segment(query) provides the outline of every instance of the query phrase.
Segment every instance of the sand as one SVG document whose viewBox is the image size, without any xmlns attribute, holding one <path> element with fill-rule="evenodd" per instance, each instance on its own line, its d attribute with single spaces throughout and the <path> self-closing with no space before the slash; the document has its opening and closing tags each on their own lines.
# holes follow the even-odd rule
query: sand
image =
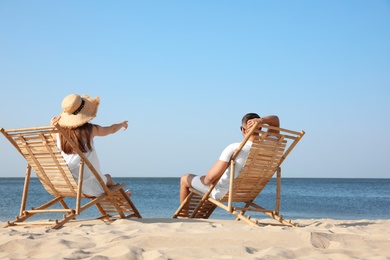
<svg viewBox="0 0 390 260">
<path fill-rule="evenodd" d="M 390 220 L 350 220 L 314 219 L 294 220 L 302 225 L 296 228 L 266 225 L 261 227 L 251 227 L 245 223 L 229 220 L 150 219 L 120 219 L 110 223 L 106 223 L 101 220 L 82 220 L 69 223 L 57 230 L 42 226 L 23 226 L 0 228 L 0 259 L 179 259 L 390 259 Z M 0 223 L 1 227 L 6 223 Z"/>
</svg>

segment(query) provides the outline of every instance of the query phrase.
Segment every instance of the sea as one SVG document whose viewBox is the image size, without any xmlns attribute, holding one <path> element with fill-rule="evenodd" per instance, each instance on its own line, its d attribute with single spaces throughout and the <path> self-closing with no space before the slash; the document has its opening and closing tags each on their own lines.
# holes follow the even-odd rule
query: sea
<svg viewBox="0 0 390 260">
<path fill-rule="evenodd" d="M 350 178 L 283 178 L 281 188 L 281 206 L 280 213 L 286 219 L 310 219 L 329 218 L 341 220 L 380 219 L 390 219 L 390 179 Z M 117 183 L 125 183 L 127 188 L 132 191 L 132 200 L 141 214 L 143 218 L 171 218 L 179 205 L 179 188 L 180 178 L 113 178 Z M 0 222 L 14 219 L 19 212 L 24 183 L 24 178 L 0 178 Z M 36 207 L 50 200 L 51 196 L 43 188 L 37 179 L 32 178 L 27 201 L 27 208 Z M 272 179 L 258 197 L 255 202 L 266 208 L 274 208 L 276 187 L 275 179 Z M 83 212 L 77 219 L 92 219 L 100 216 L 98 210 L 94 207 Z M 218 208 L 212 215 L 210 219 L 234 219 L 232 215 Z M 31 217 L 42 219 L 54 219 L 63 217 L 50 214 Z M 266 218 L 266 216 L 259 213 L 250 213 L 254 217 Z M 71 206 L 75 205 L 74 199 L 67 198 L 66 202 Z"/>
</svg>

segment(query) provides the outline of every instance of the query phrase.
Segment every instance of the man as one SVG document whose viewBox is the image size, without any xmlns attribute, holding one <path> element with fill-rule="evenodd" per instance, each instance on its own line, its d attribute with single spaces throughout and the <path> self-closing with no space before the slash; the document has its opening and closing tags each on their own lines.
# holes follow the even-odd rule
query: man
<svg viewBox="0 0 390 260">
<path fill-rule="evenodd" d="M 204 193 L 208 190 L 210 185 L 220 176 L 223 175 L 218 182 L 210 195 L 213 198 L 218 199 L 225 195 L 229 189 L 230 173 L 229 163 L 231 157 L 240 144 L 241 143 L 234 143 L 227 146 L 223 151 L 219 159 L 204 176 L 200 176 L 192 174 L 186 174 L 181 177 L 180 188 L 180 203 L 182 203 L 189 194 L 189 188 L 193 187 L 193 188 Z M 266 116 L 262 118 L 257 113 L 247 113 L 242 119 L 241 130 L 244 137 L 251 127 L 257 122 L 261 124 L 265 124 L 276 127 L 280 126 L 279 118 L 274 115 Z M 241 171 L 241 170 L 244 165 L 255 136 L 251 136 L 235 160 L 235 179 Z"/>
</svg>

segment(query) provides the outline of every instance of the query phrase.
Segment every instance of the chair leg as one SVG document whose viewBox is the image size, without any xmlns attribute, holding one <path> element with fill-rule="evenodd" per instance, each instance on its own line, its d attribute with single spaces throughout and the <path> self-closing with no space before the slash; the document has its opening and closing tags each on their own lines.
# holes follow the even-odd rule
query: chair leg
<svg viewBox="0 0 390 260">
<path fill-rule="evenodd" d="M 38 213 L 38 212 L 31 213 L 27 210 L 23 210 L 25 211 L 21 212 L 20 216 L 16 217 L 16 220 L 14 221 L 8 221 L 8 225 L 6 226 L 12 226 L 17 224 L 15 223 L 19 223 L 24 221 Z M 56 197 L 50 201 L 36 208 L 36 210 L 43 210 L 53 205 L 59 201 L 60 201 L 64 198 L 60 197 Z"/>
<path fill-rule="evenodd" d="M 31 167 L 28 163 L 26 170 L 26 174 L 23 191 L 22 200 L 21 204 L 20 213 L 18 214 L 22 215 L 22 213 L 25 209 L 27 200 L 29 187 L 31 174 Z"/>
<path fill-rule="evenodd" d="M 133 215 L 138 218 L 142 218 L 142 217 L 138 210 L 135 206 L 133 202 L 131 201 L 126 193 L 123 189 L 122 187 L 120 190 L 120 191 L 122 195 L 125 199 L 128 204 L 131 208 L 133 210 L 134 214 L 130 215 L 133 216 Z"/>
<path fill-rule="evenodd" d="M 249 207 L 252 203 L 254 201 L 249 201 L 251 202 L 247 202 L 244 207 L 244 209 L 241 209 L 240 213 L 239 214 L 243 216 L 246 212 Z M 242 218 L 237 217 L 236 220 L 237 221 L 238 221 Z"/>
<path fill-rule="evenodd" d="M 247 217 L 240 213 L 234 210 L 233 211 L 232 213 L 235 217 L 236 215 L 236 220 L 241 220 L 248 224 L 252 226 L 256 226 L 256 227 L 258 226 L 257 223 L 253 222 L 249 217 Z"/>
<path fill-rule="evenodd" d="M 188 205 L 190 202 L 194 194 L 193 192 L 190 192 L 188 196 L 186 198 L 181 204 L 175 213 L 174 212 L 173 218 L 176 218 L 180 216 L 181 215 L 185 215 L 181 217 L 188 217 L 189 205 Z"/>
<path fill-rule="evenodd" d="M 276 202 L 275 211 L 276 211 L 278 215 L 280 211 L 281 192 L 281 167 L 278 167 L 277 171 L 276 186 Z"/>
<path fill-rule="evenodd" d="M 75 213 L 72 209 L 72 213 L 65 217 L 64 215 L 64 218 L 60 221 L 56 220 L 54 226 L 52 226 L 52 229 L 57 229 L 61 227 L 66 223 L 73 219 L 75 219 L 76 214 Z"/>
</svg>

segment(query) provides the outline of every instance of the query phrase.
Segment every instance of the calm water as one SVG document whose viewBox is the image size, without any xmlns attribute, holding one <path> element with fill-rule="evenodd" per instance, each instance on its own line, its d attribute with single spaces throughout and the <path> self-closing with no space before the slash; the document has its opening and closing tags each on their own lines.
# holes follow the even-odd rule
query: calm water
<svg viewBox="0 0 390 260">
<path fill-rule="evenodd" d="M 282 180 L 281 214 L 287 219 L 327 218 L 351 220 L 362 219 L 390 219 L 390 179 L 350 179 L 286 178 Z M 125 183 L 133 191 L 133 201 L 144 218 L 171 218 L 179 204 L 179 178 L 115 178 L 116 182 Z M 24 178 L 0 178 L 0 221 L 12 220 L 18 214 L 24 182 Z M 51 196 L 43 189 L 37 179 L 33 179 L 30 186 L 27 208 L 40 205 L 49 200 Z M 256 201 L 265 207 L 274 205 L 275 187 L 275 180 L 271 181 Z M 78 218 L 81 219 L 98 217 L 99 213 L 95 208 L 91 208 Z M 225 219 L 233 219 L 230 215 L 219 209 L 213 213 L 212 218 Z M 59 216 L 49 215 L 45 218 L 62 218 Z M 73 200 L 66 200 L 70 205 L 74 205 Z"/>
</svg>

